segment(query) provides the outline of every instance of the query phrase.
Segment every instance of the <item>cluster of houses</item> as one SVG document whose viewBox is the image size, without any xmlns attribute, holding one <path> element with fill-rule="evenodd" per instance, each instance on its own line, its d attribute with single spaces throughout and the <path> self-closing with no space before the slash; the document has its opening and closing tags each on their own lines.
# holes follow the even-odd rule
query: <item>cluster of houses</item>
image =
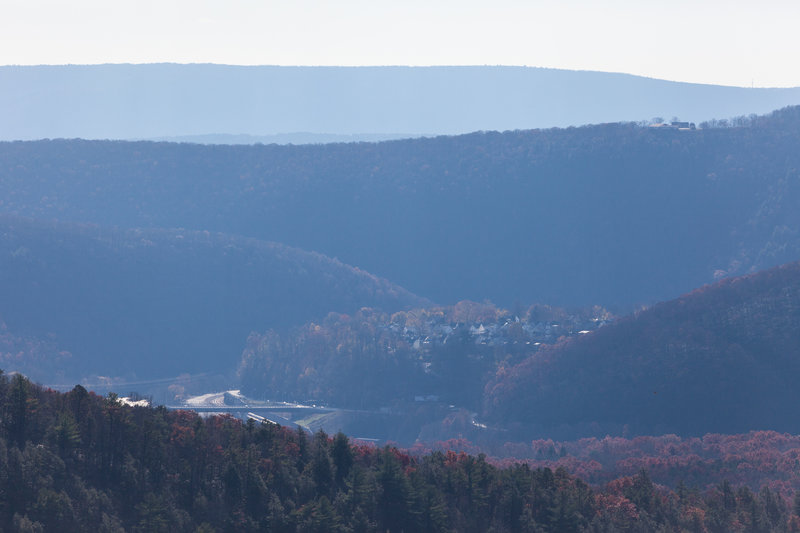
<svg viewBox="0 0 800 533">
<path fill-rule="evenodd" d="M 664 122 L 662 123 L 655 123 L 648 126 L 651 128 L 672 129 L 676 129 L 682 131 L 689 131 L 697 129 L 695 123 L 687 122 L 673 121 L 669 123 Z"/>
<path fill-rule="evenodd" d="M 393 336 L 399 336 L 416 350 L 423 351 L 435 346 L 445 345 L 449 342 L 468 342 L 482 346 L 504 346 L 512 344 L 523 344 L 537 346 L 541 344 L 552 344 L 560 338 L 588 333 L 608 323 L 612 319 L 605 314 L 600 316 L 586 316 L 570 315 L 559 320 L 541 321 L 536 322 L 523 319 L 517 316 L 506 316 L 495 322 L 475 322 L 471 323 L 461 322 L 450 323 L 441 316 L 430 316 L 411 326 L 392 322 L 383 327 L 392 332 Z"/>
</svg>

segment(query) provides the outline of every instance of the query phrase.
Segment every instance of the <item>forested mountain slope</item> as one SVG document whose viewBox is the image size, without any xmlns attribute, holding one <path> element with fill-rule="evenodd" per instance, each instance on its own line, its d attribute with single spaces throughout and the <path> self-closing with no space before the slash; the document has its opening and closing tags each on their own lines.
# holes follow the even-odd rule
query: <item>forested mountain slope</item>
<svg viewBox="0 0 800 533">
<path fill-rule="evenodd" d="M 796 408 L 800 399 L 800 263 L 796 262 L 752 275 L 724 280 L 697 290 L 678 299 L 659 304 L 586 335 L 540 351 L 518 365 L 501 371 L 493 383 L 487 385 L 486 408 L 492 419 L 505 424 L 524 423 L 541 428 L 572 427 L 577 434 L 617 433 L 701 435 L 706 432 L 737 433 L 759 429 L 800 432 Z"/>
<path fill-rule="evenodd" d="M 327 315 L 328 311 L 353 312 L 364 306 L 395 310 L 427 303 L 398 286 L 324 256 L 268 242 L 215 233 L 180 230 L 137 230 L 101 229 L 94 226 L 33 221 L 16 217 L 0 216 L 0 315 L 15 336 L 9 338 L 9 345 L 17 346 L 26 337 L 47 339 L 48 344 L 32 341 L 37 354 L 51 344 L 58 346 L 46 352 L 68 351 L 72 355 L 60 370 L 73 379 L 94 375 L 153 377 L 172 376 L 185 372 L 232 371 L 249 333 L 270 327 L 286 327 Z M 3 361 L 6 369 L 31 371 L 33 377 L 51 382 L 56 369 L 50 364 L 26 364 L 25 355 L 17 366 L 10 357 Z"/>
<path fill-rule="evenodd" d="M 685 131 L 614 124 L 565 129 L 486 133 L 391 142 L 308 146 L 218 146 L 66 140 L 0 143 L 0 211 L 19 215 L 127 227 L 177 227 L 239 234 L 321 252 L 384 277 L 440 303 L 487 299 L 509 307 L 514 301 L 571 304 L 631 305 L 669 299 L 724 275 L 746 272 L 797 259 L 800 250 L 800 108 L 788 108 L 769 116 L 740 122 L 740 127 Z"/>
<path fill-rule="evenodd" d="M 202 418 L 193 412 L 124 406 L 112 395 L 104 399 L 78 386 L 65 394 L 36 387 L 17 374 L 10 380 L 0 375 L 0 474 L 0 526 L 5 531 L 197 532 L 202 531 L 350 532 L 388 532 L 417 531 L 426 533 L 504 531 L 590 532 L 655 531 L 799 531 L 800 497 L 791 507 L 785 498 L 792 497 L 765 486 L 758 492 L 724 483 L 702 493 L 681 483 L 674 491 L 654 484 L 644 470 L 593 488 L 563 469 L 533 468 L 521 463 L 498 469 L 482 455 L 475 457 L 449 451 L 415 457 L 393 447 L 379 448 L 350 440 L 339 432 L 334 438 L 320 432 L 312 436 L 270 424 L 257 425 L 222 416 Z M 607 442 L 585 444 L 602 450 Z"/>
</svg>

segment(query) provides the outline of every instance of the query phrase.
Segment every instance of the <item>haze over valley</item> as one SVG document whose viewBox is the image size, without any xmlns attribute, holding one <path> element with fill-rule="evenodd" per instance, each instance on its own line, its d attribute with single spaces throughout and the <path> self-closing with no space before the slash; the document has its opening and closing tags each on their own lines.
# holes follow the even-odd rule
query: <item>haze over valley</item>
<svg viewBox="0 0 800 533">
<path fill-rule="evenodd" d="M 207 531 L 800 531 L 800 424 L 796 415 L 800 358 L 800 89 L 742 88 L 680 83 L 619 74 L 520 67 L 254 67 L 164 63 L 0 67 L 0 263 L 0 530 Z"/>
</svg>

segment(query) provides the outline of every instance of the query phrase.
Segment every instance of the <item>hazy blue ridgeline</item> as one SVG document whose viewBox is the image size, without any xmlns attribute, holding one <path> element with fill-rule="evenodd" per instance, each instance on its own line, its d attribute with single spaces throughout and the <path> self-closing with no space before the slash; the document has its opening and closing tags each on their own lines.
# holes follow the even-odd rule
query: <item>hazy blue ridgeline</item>
<svg viewBox="0 0 800 533">
<path fill-rule="evenodd" d="M 751 89 L 671 82 L 620 74 L 521 67 L 246 67 L 206 64 L 88 65 L 84 66 L 0 66 L 0 139 L 76 138 L 157 138 L 216 134 L 263 135 L 303 132 L 322 134 L 453 134 L 481 130 L 506 130 L 644 120 L 659 116 L 695 122 L 764 112 L 800 102 L 800 89 Z"/>
</svg>

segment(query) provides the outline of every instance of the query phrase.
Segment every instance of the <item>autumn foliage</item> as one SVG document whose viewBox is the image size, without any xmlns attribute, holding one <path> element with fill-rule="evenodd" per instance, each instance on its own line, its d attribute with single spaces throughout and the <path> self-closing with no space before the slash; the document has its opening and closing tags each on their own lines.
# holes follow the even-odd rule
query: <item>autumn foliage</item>
<svg viewBox="0 0 800 533">
<path fill-rule="evenodd" d="M 707 436 L 701 443 L 670 437 L 629 441 L 610 439 L 558 444 L 567 453 L 547 467 L 514 461 L 501 466 L 480 455 L 448 450 L 419 455 L 390 447 L 383 448 L 351 442 L 343 435 L 309 434 L 272 425 L 244 424 L 232 417 L 204 417 L 185 411 L 123 406 L 114 396 L 100 397 L 78 386 L 64 394 L 41 388 L 17 375 L 0 379 L 0 526 L 5 530 L 89 531 L 364 531 L 416 531 L 430 532 L 534 531 L 573 532 L 646 531 L 798 531 L 800 504 L 790 486 L 774 487 L 767 483 L 756 491 L 741 483 L 709 479 L 708 488 L 682 482 L 671 488 L 653 481 L 645 462 L 625 467 L 638 470 L 589 485 L 558 462 L 579 451 L 605 461 L 650 450 L 664 455 L 685 453 L 699 447 L 699 453 L 722 453 L 737 450 L 760 469 L 768 460 L 753 461 L 757 453 L 782 453 L 785 460 L 775 465 L 797 471 L 788 450 L 797 446 L 797 437 L 767 433 L 739 437 Z M 537 441 L 530 446 L 549 449 L 554 443 Z"/>
</svg>

